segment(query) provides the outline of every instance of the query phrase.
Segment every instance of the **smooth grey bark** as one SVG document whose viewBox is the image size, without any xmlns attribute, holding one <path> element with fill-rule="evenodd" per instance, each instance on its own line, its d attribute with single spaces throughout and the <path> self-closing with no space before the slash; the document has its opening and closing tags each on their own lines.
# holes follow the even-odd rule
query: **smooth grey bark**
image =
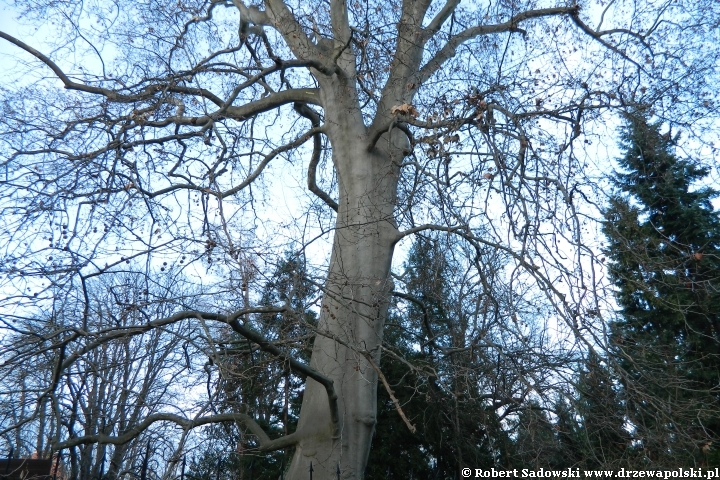
<svg viewBox="0 0 720 480">
<path fill-rule="evenodd" d="M 328 397 L 324 387 L 311 379 L 307 380 L 298 427 L 300 439 L 287 478 L 306 478 L 311 461 L 315 471 L 314 478 L 335 478 L 338 465 L 343 478 L 362 478 L 376 421 L 377 374 L 365 354 L 378 364 L 383 329 L 393 288 L 389 275 L 395 241 L 398 233 L 393 216 L 395 207 L 400 162 L 407 147 L 407 138 L 398 129 L 382 137 L 374 149 L 367 151 L 367 135 L 363 130 L 347 124 L 330 133 L 331 142 L 334 134 L 343 140 L 333 143 L 333 159 L 338 174 L 339 192 L 338 210 L 333 248 L 318 329 L 328 334 L 316 336 L 310 366 L 333 380 L 339 397 L 340 422 L 336 430 L 330 421 Z"/>
<path fill-rule="evenodd" d="M 410 151 L 410 140 L 397 123 L 410 119 L 394 112 L 395 107 L 412 104 L 416 89 L 413 85 L 425 80 L 455 54 L 455 44 L 439 51 L 421 68 L 426 42 L 447 19 L 456 4 L 452 1 L 434 17 L 429 29 L 423 29 L 422 24 L 430 4 L 427 0 L 403 3 L 394 58 L 372 124 L 365 126 L 357 91 L 356 58 L 348 47 L 351 36 L 345 1 L 331 1 L 332 35 L 312 44 L 280 0 L 267 0 L 266 18 L 260 18 L 257 11 L 244 11 L 240 1 L 234 2 L 247 17 L 258 23 L 270 23 L 280 31 L 298 58 L 313 59 L 317 65 L 309 68 L 319 84 L 320 104 L 325 115 L 323 128 L 331 143 L 333 164 L 338 178 L 338 204 L 334 241 L 318 327 L 321 333 L 315 341 L 309 366 L 333 381 L 338 398 L 339 425 L 332 424 L 327 390 L 315 380 L 307 379 L 296 435 L 296 449 L 287 477 L 294 480 L 306 479 L 312 463 L 314 478 L 324 479 L 336 478 L 338 467 L 344 479 L 363 479 L 376 421 L 377 374 L 369 360 L 378 364 L 384 324 L 393 287 L 389 276 L 394 246 L 400 237 L 394 217 L 397 204 L 397 189 L 402 158 Z M 528 18 L 577 12 L 575 7 L 531 11 L 493 29 L 463 32 L 467 38 L 511 29 L 515 23 Z"/>
</svg>

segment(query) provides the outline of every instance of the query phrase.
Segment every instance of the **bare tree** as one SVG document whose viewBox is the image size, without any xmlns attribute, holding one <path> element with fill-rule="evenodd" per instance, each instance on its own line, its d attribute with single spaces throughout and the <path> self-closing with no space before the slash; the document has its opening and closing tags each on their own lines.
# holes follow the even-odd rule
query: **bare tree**
<svg viewBox="0 0 720 480">
<path fill-rule="evenodd" d="M 463 4 L 458 1 L 267 1 L 219 0 L 96 2 L 35 0 L 18 4 L 27 22 L 49 24 L 51 39 L 38 44 L 0 32 L 0 37 L 18 48 L 17 61 L 6 69 L 17 82 L 4 85 L 0 151 L 5 171 L 2 183 L 4 328 L 12 330 L 20 317 L 33 319 L 38 346 L 55 364 L 47 395 L 51 397 L 79 359 L 91 358 L 97 351 L 183 325 L 201 328 L 210 354 L 223 328 L 229 328 L 307 380 L 296 431 L 271 439 L 251 415 L 241 412 L 190 415 L 147 411 L 110 433 L 65 429 L 51 441 L 54 451 L 95 444 L 124 445 L 157 423 L 174 424 L 184 432 L 212 423 L 238 422 L 257 436 L 260 451 L 296 448 L 287 478 L 305 478 L 311 463 L 318 478 L 362 478 L 376 421 L 376 397 L 384 324 L 395 285 L 390 274 L 395 247 L 407 237 L 431 229 L 461 237 L 470 261 L 481 262 L 489 251 L 504 255 L 510 295 L 534 295 L 538 312 L 562 350 L 591 349 L 603 342 L 598 316 L 602 313 L 601 267 L 593 252 L 595 182 L 589 149 L 609 111 L 637 103 L 653 103 L 657 115 L 681 125 L 703 142 L 701 127 L 715 118 L 719 5 L 692 0 L 565 2 L 526 0 Z M 319 262 L 319 316 L 309 364 L 296 357 L 283 343 L 265 337 L 246 323 L 252 313 L 293 313 L 292 304 L 255 305 L 254 285 L 286 235 L 297 249 L 320 249 L 320 239 L 332 237 L 330 249 Z M 133 323 L 106 329 L 92 323 L 88 285 L 127 268 L 127 261 L 151 279 L 174 264 L 202 283 L 202 298 L 171 314 L 134 317 Z M 57 288 L 78 295 L 77 326 L 48 335 L 43 319 Z M 529 391 L 562 378 L 561 368 L 524 380 Z M 296 188 L 289 219 L 277 220 L 291 189 Z M 169 460 L 166 474 L 171 476 L 178 463 L 182 440 Z M 460 348 L 475 348 L 459 326 Z M 508 311 L 501 315 L 510 326 L 522 312 Z M 16 431 L 19 425 L 10 421 L 0 434 Z M 511 309 L 515 302 L 496 302 L 496 308 Z M 41 416 L 41 401 L 30 416 Z"/>
<path fill-rule="evenodd" d="M 2 372 L 3 386 L 1 413 L 14 415 L 12 419 L 4 419 L 3 426 L 14 425 L 13 434 L 5 437 L 4 447 L 12 448 L 16 455 L 48 457 L 55 451 L 62 450 L 70 478 L 116 478 L 126 471 L 141 471 L 145 458 L 175 445 L 178 436 L 157 423 L 138 429 L 138 424 L 182 404 L 189 405 L 184 389 L 191 387 L 191 382 L 182 382 L 183 386 L 170 384 L 168 380 L 181 375 L 198 383 L 188 372 L 198 360 L 197 350 L 204 345 L 202 332 L 192 325 L 175 325 L 165 329 L 154 329 L 142 337 L 126 333 L 129 327 L 140 325 L 149 318 L 164 317 L 177 308 L 178 298 L 171 298 L 171 285 L 153 285 L 137 272 L 104 277 L 87 291 L 88 316 L 86 325 L 79 324 L 84 304 L 71 296 L 54 301 L 51 318 L 17 318 L 8 329 Z M 86 442 L 83 437 L 110 438 L 125 435 L 126 441 Z M 104 335 L 115 335 L 118 341 L 93 345 L 93 341 Z M 74 343 L 77 350 L 69 356 L 62 343 Z M 187 293 L 179 298 L 186 302 L 192 298 Z M 80 335 L 74 339 L 70 331 Z"/>
</svg>

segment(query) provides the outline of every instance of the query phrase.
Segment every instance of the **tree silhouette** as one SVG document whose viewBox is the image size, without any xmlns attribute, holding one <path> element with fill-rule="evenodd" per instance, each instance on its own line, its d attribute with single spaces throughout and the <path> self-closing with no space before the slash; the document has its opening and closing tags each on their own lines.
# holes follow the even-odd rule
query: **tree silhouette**
<svg viewBox="0 0 720 480">
<path fill-rule="evenodd" d="M 5 229 L 0 230 L 2 331 L 19 333 L 2 353 L 1 368 L 8 372 L 33 359 L 54 365 L 26 399 L 22 418 L 3 412 L 0 441 L 15 444 L 12 433 L 37 427 L 45 404 L 57 428 L 43 435 L 53 452 L 93 445 L 123 445 L 160 424 L 167 432 L 153 462 L 169 480 L 202 426 L 241 423 L 263 454 L 295 448 L 286 478 L 304 480 L 312 463 L 317 478 L 362 478 L 377 420 L 377 394 L 385 327 L 396 286 L 391 266 L 413 237 L 433 230 L 458 238 L 457 263 L 470 281 L 461 283 L 453 315 L 439 319 L 432 352 L 443 366 L 436 376 L 445 396 L 477 392 L 501 417 L 537 390 L 543 407 L 569 365 L 585 354 L 603 326 L 595 312 L 603 296 L 592 222 L 599 188 L 591 155 L 604 125 L 616 112 L 647 102 L 657 106 L 657 114 L 685 127 L 710 125 L 716 117 L 720 5 L 714 1 L 658 0 L 638 8 L 634 0 L 505 0 L 463 3 L 458 0 L 121 0 L 15 1 L 22 24 L 42 28 L 37 39 L 0 31 L 13 56 L 4 57 L 0 109 L 0 204 Z M 276 362 L 262 374 L 288 370 L 306 382 L 296 429 L 272 438 L 261 417 L 272 409 L 245 404 L 225 413 L 213 413 L 221 390 L 211 389 L 165 405 L 160 412 L 133 418 L 111 434 L 73 429 L 56 393 L 59 379 L 78 375 L 70 366 L 100 350 L 176 328 L 194 335 L 176 334 L 180 357 L 189 350 L 182 375 L 167 377 L 176 386 L 217 384 L 224 374 L 219 360 L 231 330 Z M 320 314 L 310 336 L 269 338 L 248 319 L 257 314 L 277 314 L 303 320 L 291 302 L 261 305 L 263 283 L 286 250 L 304 251 Z M 153 313 L 142 300 L 132 301 L 133 323 L 99 328 L 90 319 L 98 301 L 87 295 L 93 285 L 132 269 L 152 282 L 167 271 L 193 281 L 194 291 L 166 299 L 179 308 L 164 316 Z M 45 328 L 57 297 L 77 298 L 77 315 L 62 329 Z M 489 378 L 490 367 L 513 373 Z M 5 397 L 25 391 L 16 383 Z M 459 462 L 464 446 L 452 446 Z M 31 330 L 18 326 L 29 318 Z"/>
<path fill-rule="evenodd" d="M 609 240 L 607 252 L 611 260 L 610 273 L 616 286 L 621 318 L 612 324 L 613 349 L 625 375 L 623 382 L 630 402 L 631 422 L 649 460 L 678 465 L 717 464 L 717 451 L 712 445 L 718 434 L 718 382 L 720 378 L 720 297 L 718 288 L 720 284 L 720 217 L 710 202 L 717 192 L 699 184 L 710 172 L 689 159 L 678 158 L 673 151 L 679 139 L 669 132 L 662 134 L 659 125 L 650 123 L 641 111 L 627 116 L 628 123 L 622 138 L 626 153 L 619 163 L 623 171 L 615 176 L 615 185 L 621 193 L 614 197 L 606 214 L 605 232 Z M 659 408 L 658 398 L 673 398 L 672 407 Z"/>
</svg>

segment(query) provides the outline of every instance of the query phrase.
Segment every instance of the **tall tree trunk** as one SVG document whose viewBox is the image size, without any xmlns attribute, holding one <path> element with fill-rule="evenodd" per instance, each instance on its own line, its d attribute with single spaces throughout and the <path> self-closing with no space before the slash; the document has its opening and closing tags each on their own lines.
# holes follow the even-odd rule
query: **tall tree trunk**
<svg viewBox="0 0 720 480">
<path fill-rule="evenodd" d="M 328 398 L 325 387 L 308 378 L 303 399 L 298 426 L 302 438 L 297 446 L 289 473 L 291 479 L 308 479 L 311 461 L 314 469 L 313 479 L 334 479 L 339 466 L 342 478 L 359 479 L 363 477 L 376 420 L 376 400 L 377 376 L 373 367 L 361 352 L 368 352 L 377 366 L 379 361 L 383 330 L 393 286 L 389 276 L 394 246 L 398 233 L 394 219 L 399 167 L 408 140 L 399 130 L 382 137 L 375 148 L 369 151 L 364 131 L 351 132 L 347 129 L 329 134 L 333 144 L 333 160 L 338 176 L 339 203 L 333 247 L 319 324 L 320 331 L 327 331 L 328 336 L 318 335 L 315 341 L 310 365 L 334 381 L 334 386 L 339 398 L 339 425 L 336 431 L 331 420 Z"/>
</svg>

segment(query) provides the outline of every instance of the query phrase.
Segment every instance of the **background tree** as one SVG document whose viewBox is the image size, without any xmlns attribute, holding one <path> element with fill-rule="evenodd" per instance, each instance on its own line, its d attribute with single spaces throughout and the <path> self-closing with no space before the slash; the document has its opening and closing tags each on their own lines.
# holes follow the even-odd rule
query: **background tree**
<svg viewBox="0 0 720 480">
<path fill-rule="evenodd" d="M 86 355 L 66 355 L 51 348 L 54 342 L 62 342 L 70 332 L 95 331 L 105 335 L 114 335 L 151 318 L 162 318 L 178 307 L 176 294 L 181 283 L 166 276 L 152 282 L 136 272 L 126 272 L 112 277 L 104 277 L 85 291 L 87 297 L 55 298 L 50 318 L 17 318 L 5 336 L 8 347 L 4 348 L 2 412 L 15 415 L 10 421 L 20 426 L 5 438 L 4 450 L 12 448 L 16 457 L 51 458 L 54 442 L 63 441 L 63 429 L 70 433 L 70 440 L 60 452 L 70 478 L 115 479 L 130 471 L 147 474 L 155 472 L 159 461 L 163 463 L 161 452 L 171 446 L 176 436 L 158 422 L 133 433 L 143 420 L 167 413 L 173 403 L 180 408 L 186 402 L 183 387 L 190 388 L 189 382 L 181 386 L 169 384 L 168 379 L 180 375 L 194 364 L 187 355 L 188 349 L 192 350 L 193 325 L 173 326 L 169 329 L 156 329 L 141 337 L 122 336 L 122 341 L 93 348 L 92 339 L 86 339 L 81 348 L 88 350 Z M 116 438 L 126 435 L 124 442 L 87 442 L 87 437 Z M 187 301 L 192 297 L 186 292 L 181 298 Z"/>
<path fill-rule="evenodd" d="M 628 417 L 623 397 L 612 371 L 604 360 L 591 353 L 579 377 L 577 385 L 577 402 L 575 407 L 580 423 L 579 428 L 575 428 L 575 449 L 581 468 L 591 469 L 618 470 L 623 467 L 627 469 L 639 465 L 627 426 Z"/>
<path fill-rule="evenodd" d="M 381 366 L 394 398 L 381 388 L 378 394 L 380 406 L 378 415 L 384 420 L 376 429 L 367 473 L 369 478 L 407 475 L 411 469 L 415 478 L 452 478 L 460 474 L 463 467 L 515 467 L 513 432 L 507 425 L 539 403 L 550 403 L 558 388 L 555 372 L 564 367 L 570 369 L 579 360 L 574 353 L 557 348 L 546 335 L 546 324 L 539 319 L 532 296 L 515 297 L 512 289 L 502 279 L 503 259 L 490 251 L 469 264 L 462 244 L 446 234 L 418 236 L 411 248 L 401 273 L 395 276 L 397 303 L 389 318 L 383 346 L 391 353 L 383 356 Z M 537 448 L 542 439 L 533 437 L 533 448 Z M 548 447 L 555 448 L 553 437 Z M 532 380 L 534 389 L 528 387 Z"/>
<path fill-rule="evenodd" d="M 227 413 L 237 411 L 251 414 L 271 437 L 291 434 L 297 424 L 303 381 L 286 366 L 275 361 L 272 355 L 262 351 L 244 337 L 229 331 L 227 339 L 219 344 L 220 350 L 216 360 L 221 374 L 212 388 L 218 390 L 216 412 Z M 246 319 L 246 325 L 265 338 L 291 348 L 294 357 L 306 360 L 309 356 L 308 340 L 313 337 L 312 326 L 316 325 L 316 314 L 311 310 L 315 289 L 305 267 L 305 258 L 288 252 L 274 268 L 265 284 L 259 301 L 261 305 L 289 304 L 293 309 L 287 312 L 258 314 Z M 294 450 L 290 447 L 270 455 L 259 453 L 257 440 L 251 431 L 225 424 L 208 427 L 206 435 L 198 447 L 201 451 L 189 465 L 188 479 L 244 478 L 263 479 L 276 479 L 288 464 Z"/>
<path fill-rule="evenodd" d="M 647 461 L 667 465 L 717 465 L 720 458 L 715 447 L 720 430 L 718 411 L 720 372 L 720 294 L 720 217 L 710 202 L 717 192 L 700 184 L 710 172 L 692 160 L 681 158 L 673 152 L 679 139 L 669 132 L 662 134 L 660 123 L 650 123 L 642 111 L 627 115 L 627 124 L 622 137 L 625 154 L 619 163 L 623 171 L 615 176 L 615 185 L 619 190 L 606 214 L 605 232 L 609 240 L 607 252 L 611 260 L 610 274 L 618 290 L 617 296 L 621 318 L 612 324 L 613 350 L 624 374 L 623 385 L 627 393 L 635 439 L 641 444 Z M 658 398 L 671 398 L 671 405 L 660 408 Z"/>
<path fill-rule="evenodd" d="M 413 235 L 432 229 L 460 237 L 464 268 L 483 282 L 486 258 L 500 257 L 505 287 L 502 299 L 480 298 L 466 324 L 443 327 L 444 368 L 437 375 L 448 392 L 489 390 L 458 388 L 456 373 L 478 381 L 465 366 L 485 361 L 489 350 L 515 373 L 498 403 L 526 390 L 546 392 L 591 345 L 601 326 L 594 315 L 601 301 L 595 253 L 584 229 L 592 228 L 594 182 L 586 151 L 611 110 L 642 102 L 657 104 L 657 113 L 696 131 L 715 119 L 719 6 L 714 2 L 660 0 L 638 9 L 633 1 L 567 3 L 550 0 L 503 1 L 464 5 L 460 1 L 327 2 L 215 0 L 94 2 L 18 1 L 24 21 L 50 28 L 47 42 L 0 33 L 19 55 L 4 70 L 0 148 L 4 169 L 0 198 L 6 228 L 2 234 L 3 328 L 12 329 L 20 318 L 33 318 L 36 347 L 57 359 L 87 357 L 93 351 L 172 328 L 197 328 L 195 358 L 204 368 L 186 368 L 190 384 L 222 378 L 217 359 L 230 328 L 306 381 L 297 427 L 287 435 L 271 439 L 257 418 L 241 410 L 212 414 L 219 388 L 200 395 L 181 416 L 168 404 L 162 413 L 135 419 L 110 437 L 63 427 L 50 441 L 54 451 L 90 444 L 124 444 L 157 423 L 177 433 L 162 466 L 165 479 L 173 476 L 198 427 L 219 423 L 240 424 L 254 434 L 260 452 L 296 449 L 286 478 L 305 478 L 311 461 L 318 477 L 362 478 L 375 426 L 378 371 L 387 314 L 395 286 L 391 273 L 395 248 Z M 49 339 L 42 334 L 54 295 L 76 294 L 79 312 L 88 312 L 93 302 L 79 292 L 102 277 L 118 275 L 129 263 L 149 279 L 172 267 L 187 274 L 198 285 L 194 299 L 166 316 L 148 315 L 110 330 L 96 329 L 83 313 L 74 328 Z M 293 313 L 292 304 L 258 305 L 262 278 L 291 243 L 306 251 L 320 304 L 310 361 L 304 362 L 295 345 L 265 337 L 247 321 L 254 313 Z M 50 394 L 58 387 L 52 379 L 70 372 L 65 359 L 40 388 Z M 21 428 L 12 419 L 0 429 L 0 438 Z M 485 319 L 505 332 L 485 338 Z M 454 347 L 478 356 L 455 363 Z M 11 370 L 20 357 L 9 354 L 2 366 Z M 522 365 L 504 350 L 525 352 Z M 41 416 L 41 402 L 32 406 L 30 418 Z M 529 328 L 546 334 L 528 337 Z"/>
<path fill-rule="evenodd" d="M 411 471 L 414 478 L 452 478 L 465 465 L 492 466 L 501 454 L 500 444 L 504 436 L 487 391 L 492 364 L 479 364 L 466 347 L 473 340 L 467 337 L 476 334 L 468 324 L 473 315 L 463 297 L 471 292 L 483 294 L 462 266 L 453 260 L 459 245 L 445 235 L 441 236 L 419 236 L 412 245 L 402 274 L 396 278 L 398 286 L 402 285 L 404 292 L 395 292 L 397 300 L 389 318 L 383 344 L 394 353 L 384 356 L 379 364 L 393 396 L 384 388 L 379 388 L 379 421 L 375 433 L 367 474 L 368 478 L 403 477 Z M 408 364 L 419 369 L 408 369 Z"/>
<path fill-rule="evenodd" d="M 611 369 L 593 352 L 587 358 L 577 364 L 580 370 L 566 392 L 558 392 L 554 403 L 545 401 L 543 405 L 531 398 L 519 407 L 513 431 L 514 440 L 509 451 L 510 463 L 515 468 L 542 468 L 554 470 L 574 469 L 585 470 L 614 470 L 637 467 L 640 458 L 632 443 L 632 438 L 627 429 L 627 415 L 624 402 Z"/>
<path fill-rule="evenodd" d="M 531 400 L 520 412 L 516 421 L 516 437 L 514 443 L 512 463 L 513 468 L 525 468 L 536 470 L 541 468 L 560 470 L 574 466 L 569 459 L 565 458 L 556 434 L 556 430 L 546 410 L 536 401 Z"/>
</svg>

